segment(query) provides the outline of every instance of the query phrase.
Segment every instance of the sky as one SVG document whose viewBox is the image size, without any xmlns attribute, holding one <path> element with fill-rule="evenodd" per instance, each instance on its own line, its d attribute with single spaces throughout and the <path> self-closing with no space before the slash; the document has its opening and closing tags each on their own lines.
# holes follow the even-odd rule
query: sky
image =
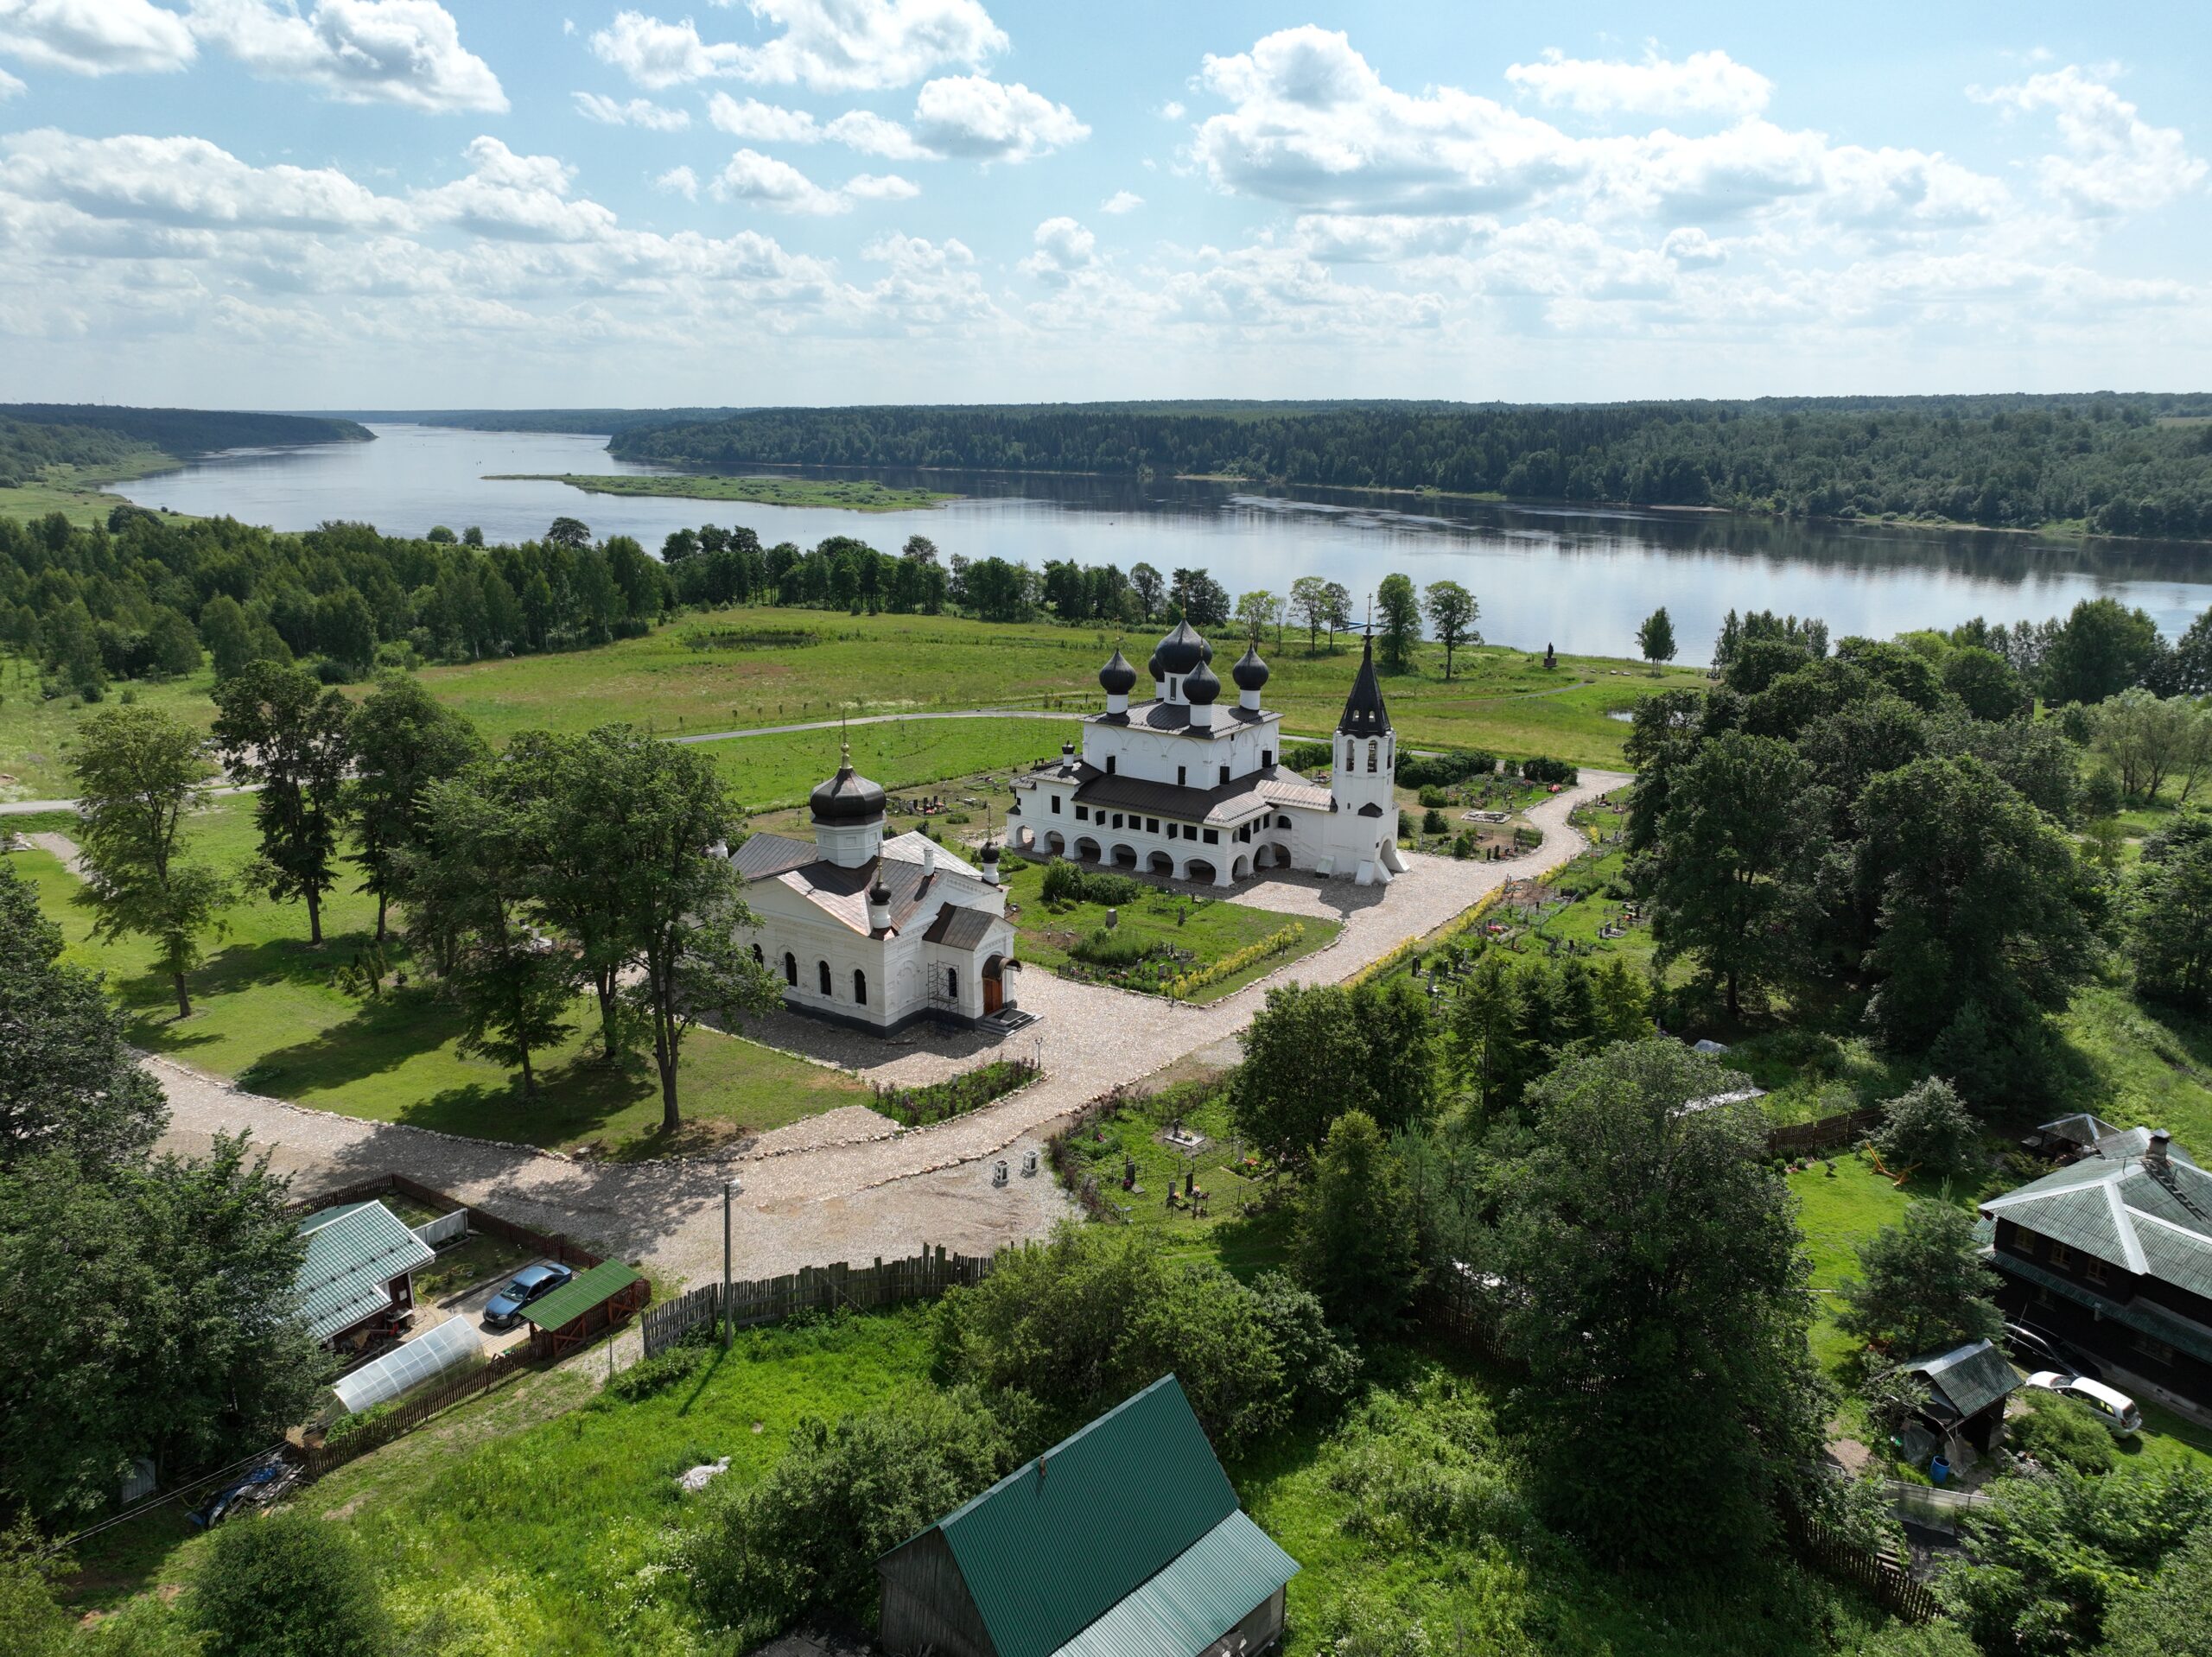
<svg viewBox="0 0 2212 1657">
<path fill-rule="evenodd" d="M 321 409 L 1041 401 L 1173 397 L 1404 397 L 1507 400 L 2212 387 L 2212 10 L 2185 3 L 1573 6 L 927 0 L 0 0 L 0 398 Z"/>
</svg>

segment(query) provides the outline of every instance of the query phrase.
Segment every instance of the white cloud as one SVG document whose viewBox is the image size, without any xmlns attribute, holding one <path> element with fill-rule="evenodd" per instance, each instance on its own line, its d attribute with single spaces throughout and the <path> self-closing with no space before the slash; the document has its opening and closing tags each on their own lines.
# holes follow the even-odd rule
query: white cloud
<svg viewBox="0 0 2212 1657">
<path fill-rule="evenodd" d="M 712 184 L 717 199 L 749 202 L 777 211 L 816 215 L 836 214 L 850 210 L 850 200 L 839 192 L 822 188 L 790 164 L 748 149 L 739 149 Z"/>
<path fill-rule="evenodd" d="M 26 84 L 22 80 L 4 70 L 0 70 L 0 100 L 19 95 L 27 90 Z"/>
<path fill-rule="evenodd" d="M 191 32 L 181 17 L 146 0 L 0 0 L 0 50 L 37 66 L 88 76 L 118 73 L 156 73 L 181 69 L 197 55 Z"/>
<path fill-rule="evenodd" d="M 622 71 L 641 87 L 656 89 L 732 73 L 741 48 L 727 43 L 705 44 L 690 18 L 672 25 L 627 9 L 618 13 L 609 27 L 594 32 L 589 44 L 598 59 Z"/>
<path fill-rule="evenodd" d="M 843 193 L 854 199 L 873 200 L 891 200 L 912 199 L 920 194 L 919 187 L 897 175 L 854 175 L 843 187 Z"/>
<path fill-rule="evenodd" d="M 1110 215 L 1122 215 L 1133 212 L 1144 205 L 1144 198 L 1127 189 L 1121 189 L 1101 203 L 1099 211 Z"/>
<path fill-rule="evenodd" d="M 1412 96 L 1387 87 L 1344 35 L 1308 25 L 1269 35 L 1246 54 L 1205 59 L 1201 82 L 1234 107 L 1201 123 L 1192 147 L 1196 161 L 1217 187 L 1316 210 L 1465 213 L 1518 205 L 1581 175 L 1588 162 L 1577 146 L 1553 127 L 1484 98 L 1446 87 Z"/>
<path fill-rule="evenodd" d="M 192 0 L 191 29 L 199 38 L 219 47 L 257 76 L 306 81 L 345 102 L 392 102 L 436 111 L 468 110 L 503 112 L 510 106 L 497 78 L 485 61 L 462 47 L 454 17 L 435 0 L 315 0 L 307 15 L 261 0 Z"/>
<path fill-rule="evenodd" d="M 810 143 L 819 141 L 823 132 L 811 114 L 804 111 L 765 104 L 749 97 L 741 102 L 718 90 L 709 99 L 709 120 L 716 130 L 741 138 L 758 142 Z"/>
<path fill-rule="evenodd" d="M 572 95 L 579 112 L 594 122 L 609 125 L 632 125 L 653 130 L 668 131 L 686 130 L 691 123 L 688 111 L 659 105 L 642 98 L 622 101 L 595 93 L 578 91 Z"/>
<path fill-rule="evenodd" d="M 2053 111 L 2066 155 L 2043 157 L 2037 169 L 2042 186 L 2080 216 L 2095 218 L 2156 208 L 2194 188 L 2206 176 L 2206 161 L 2190 155 L 2183 135 L 2177 129 L 2152 127 L 2141 118 L 2135 105 L 2120 98 L 2112 88 L 2070 65 L 1989 92 L 1969 89 L 1971 96 L 2024 112 Z"/>
<path fill-rule="evenodd" d="M 679 194 L 688 200 L 696 200 L 699 189 L 699 181 L 694 170 L 689 165 L 680 165 L 658 175 L 653 181 L 653 187 L 664 193 Z"/>
<path fill-rule="evenodd" d="M 1537 63 L 1512 65 L 1505 71 L 1508 80 L 1548 107 L 1565 106 L 1588 116 L 1630 113 L 1669 117 L 1700 114 L 1741 117 L 1764 109 L 1773 91 L 1771 81 L 1719 50 L 1700 51 L 1676 62 L 1650 55 L 1640 63 L 1569 59 L 1555 48 L 1547 50 Z"/>
<path fill-rule="evenodd" d="M 1019 264 L 1020 270 L 1049 284 L 1064 285 L 1097 263 L 1096 236 L 1070 216 L 1058 216 L 1039 224 L 1033 236 L 1035 251 Z"/>
<path fill-rule="evenodd" d="M 895 161 L 936 158 L 933 153 L 917 142 L 910 131 L 901 124 L 869 111 L 852 110 L 832 119 L 823 130 L 826 136 L 861 153 Z"/>
<path fill-rule="evenodd" d="M 1727 257 L 1726 248 L 1700 227 L 1682 227 L 1671 231 L 1662 244 L 1662 252 L 1679 267 L 1688 269 L 1710 267 L 1724 263 Z"/>
<path fill-rule="evenodd" d="M 1185 105 L 1179 101 L 1170 100 L 1162 105 L 1158 112 L 1161 118 L 1173 122 L 1183 120 L 1187 111 Z"/>
<path fill-rule="evenodd" d="M 938 79 L 925 84 L 918 95 L 914 119 L 917 136 L 925 147 L 939 154 L 988 161 L 1022 162 L 1089 136 L 1089 130 L 1066 106 L 1056 105 L 1020 84 L 1004 85 L 981 75 Z"/>
<path fill-rule="evenodd" d="M 492 239 L 557 243 L 604 240 L 615 228 L 615 214 L 597 202 L 569 196 L 575 170 L 552 156 L 518 155 L 496 137 L 479 136 L 464 151 L 473 168 L 465 178 L 417 194 L 414 201 L 425 217 Z"/>
<path fill-rule="evenodd" d="M 978 0 L 747 0 L 754 17 L 785 32 L 762 47 L 736 48 L 735 73 L 749 81 L 799 85 L 818 91 L 877 90 L 911 84 L 943 65 L 980 67 L 1009 42 Z"/>
<path fill-rule="evenodd" d="M 1303 214 L 1294 226 L 1301 248 L 1313 258 L 1329 263 L 1389 264 L 1409 259 L 1463 254 L 1496 232 L 1497 222 L 1489 217 L 1465 215 L 1442 216 Z"/>
<path fill-rule="evenodd" d="M 257 168 L 203 138 L 130 136 L 98 139 L 79 137 L 48 128 L 0 138 L 0 190 L 31 200 L 65 205 L 95 219 L 140 221 L 179 229 L 359 230 L 399 222 L 406 216 L 400 204 L 378 196 L 338 171 L 282 165 Z"/>
</svg>

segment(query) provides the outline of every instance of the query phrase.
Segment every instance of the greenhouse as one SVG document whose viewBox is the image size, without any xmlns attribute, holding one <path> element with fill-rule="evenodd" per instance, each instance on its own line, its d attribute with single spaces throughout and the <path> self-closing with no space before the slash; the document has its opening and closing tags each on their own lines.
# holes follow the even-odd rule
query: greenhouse
<svg viewBox="0 0 2212 1657">
<path fill-rule="evenodd" d="M 480 1355 L 481 1343 L 475 1327 L 465 1317 L 451 1317 L 383 1356 L 334 1382 L 333 1390 L 347 1413 L 355 1413 L 399 1396 L 417 1386 Z"/>
</svg>

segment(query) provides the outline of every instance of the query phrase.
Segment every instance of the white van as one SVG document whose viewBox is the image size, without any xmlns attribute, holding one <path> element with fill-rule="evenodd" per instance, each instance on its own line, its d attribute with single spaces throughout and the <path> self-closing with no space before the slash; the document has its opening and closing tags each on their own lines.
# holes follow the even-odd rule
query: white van
<svg viewBox="0 0 2212 1657">
<path fill-rule="evenodd" d="M 2054 1371 L 2044 1371 L 2030 1375 L 2025 1385 L 2074 1400 L 2091 1411 L 2115 1437 L 2126 1437 L 2137 1434 L 2142 1425 L 2141 1413 L 2133 1400 L 2102 1382 Z"/>
</svg>

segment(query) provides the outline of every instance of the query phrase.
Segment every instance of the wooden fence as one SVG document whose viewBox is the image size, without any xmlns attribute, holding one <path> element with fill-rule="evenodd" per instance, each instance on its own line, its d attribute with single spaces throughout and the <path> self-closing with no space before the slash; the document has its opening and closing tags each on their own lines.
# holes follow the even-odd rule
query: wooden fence
<svg viewBox="0 0 2212 1657">
<path fill-rule="evenodd" d="M 1803 1123 L 1788 1125 L 1769 1129 L 1766 1137 L 1766 1152 L 1769 1157 L 1800 1155 L 1853 1145 L 1881 1122 L 1884 1114 L 1879 1108 L 1869 1108 Z"/>
<path fill-rule="evenodd" d="M 549 1234 L 506 1220 L 396 1172 L 361 1182 L 295 1203 L 296 1209 L 308 1211 L 376 1199 L 394 1192 L 425 1205 L 466 1214 L 468 1228 L 516 1243 L 567 1265 L 587 1267 L 601 1264 L 604 1257 L 558 1235 Z"/>
<path fill-rule="evenodd" d="M 1808 1564 L 1840 1580 L 1858 1586 L 1897 1616 L 1916 1623 L 1926 1623 L 1942 1614 L 1942 1605 L 1932 1591 L 1898 1564 L 1859 1548 L 1815 1519 L 1800 1519 L 1791 1527 L 1791 1541 L 1802 1559 Z"/>
<path fill-rule="evenodd" d="M 525 1342 L 442 1384 L 408 1397 L 391 1410 L 334 1441 L 303 1448 L 299 1457 L 304 1476 L 311 1481 L 407 1433 L 439 1412 L 499 1385 L 529 1364 L 532 1357 L 531 1344 Z"/>
<path fill-rule="evenodd" d="M 925 1245 L 915 1257 L 887 1260 L 879 1257 L 868 1267 L 839 1264 L 804 1267 L 796 1274 L 730 1284 L 729 1308 L 734 1326 L 747 1326 L 777 1321 L 810 1310 L 869 1310 L 935 1298 L 950 1287 L 973 1286 L 990 1272 L 994 1257 L 961 1255 Z M 695 1327 L 716 1324 L 723 1314 L 722 1285 L 712 1283 L 646 1310 L 641 1320 L 645 1352 L 649 1358 L 677 1343 Z"/>
</svg>

